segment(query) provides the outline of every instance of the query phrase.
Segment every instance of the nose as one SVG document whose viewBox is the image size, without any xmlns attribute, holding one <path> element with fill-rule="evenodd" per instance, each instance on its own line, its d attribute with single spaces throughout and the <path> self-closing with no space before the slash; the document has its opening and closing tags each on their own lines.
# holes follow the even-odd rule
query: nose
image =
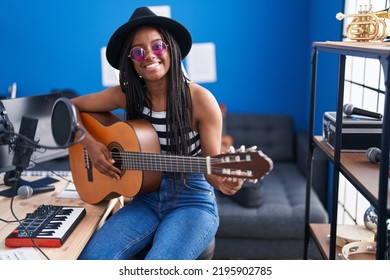
<svg viewBox="0 0 390 280">
<path fill-rule="evenodd" d="M 150 59 L 156 57 L 156 56 L 151 49 L 144 50 L 145 52 L 145 58 L 143 59 Z"/>
</svg>

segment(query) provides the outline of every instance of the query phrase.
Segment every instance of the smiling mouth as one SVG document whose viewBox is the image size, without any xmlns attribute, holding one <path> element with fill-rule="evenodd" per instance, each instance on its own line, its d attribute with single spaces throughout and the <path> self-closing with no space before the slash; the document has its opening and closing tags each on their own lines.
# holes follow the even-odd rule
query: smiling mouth
<svg viewBox="0 0 390 280">
<path fill-rule="evenodd" d="M 157 63 L 150 64 L 145 66 L 146 69 L 152 69 L 157 67 L 161 64 L 159 63 L 155 62 Z"/>
</svg>

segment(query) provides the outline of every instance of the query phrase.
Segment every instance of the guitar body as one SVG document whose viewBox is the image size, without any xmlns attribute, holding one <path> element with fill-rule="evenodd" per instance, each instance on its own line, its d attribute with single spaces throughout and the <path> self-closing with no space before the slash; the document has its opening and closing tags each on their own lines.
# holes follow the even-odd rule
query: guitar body
<svg viewBox="0 0 390 280">
<path fill-rule="evenodd" d="M 138 194 L 152 192 L 158 188 L 163 174 L 159 171 L 127 170 L 120 168 L 121 162 L 117 160 L 115 164 L 122 172 L 120 180 L 114 180 L 95 169 L 89 161 L 82 144 L 77 144 L 69 148 L 69 154 L 70 166 L 74 182 L 81 199 L 90 204 L 96 204 L 106 199 L 110 199 L 118 196 L 133 197 Z M 121 121 L 110 113 L 103 113 L 93 114 L 81 113 L 82 120 L 89 133 L 98 141 L 106 145 L 111 153 L 117 153 L 122 151 L 139 152 L 156 154 L 160 154 L 160 146 L 156 132 L 151 124 L 144 120 Z"/>
</svg>

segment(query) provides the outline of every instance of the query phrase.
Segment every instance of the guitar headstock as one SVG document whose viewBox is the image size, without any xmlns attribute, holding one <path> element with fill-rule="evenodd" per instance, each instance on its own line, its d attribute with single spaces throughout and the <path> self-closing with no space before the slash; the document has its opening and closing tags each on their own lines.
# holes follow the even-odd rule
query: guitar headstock
<svg viewBox="0 0 390 280">
<path fill-rule="evenodd" d="M 273 161 L 266 155 L 262 151 L 258 150 L 254 147 L 247 149 L 242 145 L 239 150 L 235 150 L 232 146 L 228 152 L 211 157 L 211 173 L 214 174 L 225 177 L 238 178 L 248 180 L 251 182 L 257 182 L 257 180 L 261 179 L 270 172 L 273 168 Z"/>
</svg>

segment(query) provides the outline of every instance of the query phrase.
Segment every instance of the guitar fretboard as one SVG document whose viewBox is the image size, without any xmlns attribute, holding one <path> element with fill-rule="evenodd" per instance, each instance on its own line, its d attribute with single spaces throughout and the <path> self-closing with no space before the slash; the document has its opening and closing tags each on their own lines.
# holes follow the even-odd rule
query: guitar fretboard
<svg viewBox="0 0 390 280">
<path fill-rule="evenodd" d="M 200 157 L 182 156 L 166 155 L 146 153 L 130 152 L 113 152 L 111 154 L 115 161 L 117 166 L 122 170 L 140 170 L 157 171 L 176 172 L 199 173 L 207 173 L 208 169 L 208 159 Z M 90 167 L 91 165 L 91 161 L 85 149 L 84 154 L 85 166 Z M 210 161 L 213 163 L 223 162 L 219 159 L 211 159 Z"/>
</svg>

